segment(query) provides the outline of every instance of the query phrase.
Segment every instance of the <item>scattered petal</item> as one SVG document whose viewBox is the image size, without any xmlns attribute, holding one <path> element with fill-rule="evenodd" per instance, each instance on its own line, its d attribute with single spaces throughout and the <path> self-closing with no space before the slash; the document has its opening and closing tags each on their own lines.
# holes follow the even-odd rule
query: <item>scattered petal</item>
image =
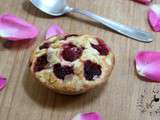
<svg viewBox="0 0 160 120">
<path fill-rule="evenodd" d="M 91 112 L 89 113 L 81 113 L 75 116 L 72 120 L 103 120 L 103 119 L 98 112 Z"/>
<path fill-rule="evenodd" d="M 0 90 L 1 90 L 6 86 L 7 82 L 5 77 L 1 75 L 0 76 Z"/>
<path fill-rule="evenodd" d="M 59 26 L 58 25 L 54 25 L 52 26 L 48 29 L 48 30 L 46 34 L 46 39 L 47 39 L 54 36 L 59 35 L 64 35 L 65 33 L 63 29 Z"/>
<path fill-rule="evenodd" d="M 15 16 L 11 14 L 4 14 L 0 16 L 0 37 L 3 38 L 7 40 L 16 41 L 30 39 L 34 39 L 38 34 L 38 29 L 34 26 L 32 24 L 28 23 L 22 19 Z"/>
<path fill-rule="evenodd" d="M 142 52 L 138 52 L 138 54 L 136 56 L 135 60 L 136 64 L 136 68 L 139 75 L 145 78 L 147 78 L 146 80 L 149 82 L 160 82 L 160 52 L 150 51 L 140 51 Z"/>
<path fill-rule="evenodd" d="M 155 32 L 160 32 L 160 4 L 155 4 L 151 6 L 148 13 L 148 19 L 150 24 L 152 28 Z"/>
<path fill-rule="evenodd" d="M 144 4 L 148 5 L 151 1 L 152 3 L 152 0 L 134 0 L 134 1 Z"/>
</svg>

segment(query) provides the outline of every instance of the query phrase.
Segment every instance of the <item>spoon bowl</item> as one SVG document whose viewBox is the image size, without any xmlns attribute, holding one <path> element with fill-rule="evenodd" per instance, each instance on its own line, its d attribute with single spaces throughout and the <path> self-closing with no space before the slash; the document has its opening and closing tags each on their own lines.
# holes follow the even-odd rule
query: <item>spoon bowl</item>
<svg viewBox="0 0 160 120">
<path fill-rule="evenodd" d="M 30 0 L 33 5 L 40 10 L 49 15 L 56 16 L 60 16 L 70 11 L 69 10 L 68 8 L 69 8 L 67 5 L 67 1 L 65 0 Z"/>
<path fill-rule="evenodd" d="M 92 19 L 98 22 L 123 35 L 134 39 L 141 42 L 152 42 L 153 40 L 153 35 L 151 33 L 143 31 L 139 29 L 127 26 L 113 21 L 100 16 L 93 13 L 89 11 L 77 9 L 78 8 L 73 8 L 68 6 L 67 4 L 67 0 L 30 0 L 32 4 L 40 10 L 47 14 L 54 16 L 60 16 L 67 13 L 72 12 L 80 13 L 81 14 L 87 16 Z"/>
</svg>

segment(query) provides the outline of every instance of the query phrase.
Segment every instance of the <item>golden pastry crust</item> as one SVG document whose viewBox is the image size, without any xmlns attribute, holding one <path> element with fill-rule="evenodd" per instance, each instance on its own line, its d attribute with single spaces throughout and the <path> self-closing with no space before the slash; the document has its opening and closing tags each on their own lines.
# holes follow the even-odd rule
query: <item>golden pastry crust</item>
<svg viewBox="0 0 160 120">
<path fill-rule="evenodd" d="M 47 40 L 38 47 L 36 49 L 31 56 L 30 61 L 30 69 L 31 71 L 34 75 L 42 84 L 55 91 L 56 92 L 64 94 L 72 95 L 79 94 L 86 92 L 102 84 L 107 80 L 110 75 L 113 68 L 115 62 L 113 53 L 109 50 L 107 55 L 100 55 L 100 53 L 96 49 L 91 46 L 91 44 L 95 44 L 96 45 L 98 44 L 97 39 L 96 37 L 89 35 L 69 35 L 67 36 L 56 36 L 51 38 Z M 66 60 L 62 57 L 62 53 L 64 45 L 70 43 L 71 43 L 77 47 L 82 48 L 83 46 L 83 51 L 81 55 L 78 59 L 72 61 L 68 61 Z M 98 76 L 94 76 L 93 80 L 86 80 L 86 78 L 84 75 L 84 62 L 86 61 L 89 60 L 94 63 L 101 66 L 101 74 Z M 60 64 L 63 66 L 72 66 L 73 68 L 73 74 L 69 74 L 64 77 L 64 79 L 61 79 L 56 76 L 53 70 L 53 66 L 56 64 Z M 43 56 L 46 55 L 47 57 L 47 64 L 46 67 L 41 70 L 35 71 L 35 67 L 37 63 L 39 57 Z M 43 62 L 44 65 L 46 62 Z"/>
</svg>

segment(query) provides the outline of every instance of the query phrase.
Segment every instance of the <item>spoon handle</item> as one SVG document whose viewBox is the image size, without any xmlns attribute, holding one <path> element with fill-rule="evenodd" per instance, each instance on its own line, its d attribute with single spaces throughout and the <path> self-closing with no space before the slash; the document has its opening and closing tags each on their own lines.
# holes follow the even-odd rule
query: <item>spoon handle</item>
<svg viewBox="0 0 160 120">
<path fill-rule="evenodd" d="M 152 42 L 153 40 L 153 35 L 151 33 L 140 30 L 136 28 L 132 28 L 128 26 L 121 24 L 105 18 L 97 15 L 89 11 L 77 9 L 78 8 L 73 8 L 72 11 L 73 12 L 79 13 L 83 15 L 85 15 L 104 25 L 117 32 L 121 34 L 134 39 L 141 42 Z"/>
</svg>

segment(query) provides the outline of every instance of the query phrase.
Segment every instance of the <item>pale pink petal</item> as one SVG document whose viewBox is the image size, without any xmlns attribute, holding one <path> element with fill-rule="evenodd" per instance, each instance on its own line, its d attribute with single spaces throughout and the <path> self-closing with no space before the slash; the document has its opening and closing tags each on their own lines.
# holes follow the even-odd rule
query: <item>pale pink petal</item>
<svg viewBox="0 0 160 120">
<path fill-rule="evenodd" d="M 0 90 L 1 90 L 6 86 L 7 82 L 6 78 L 4 76 L 0 75 Z"/>
<path fill-rule="evenodd" d="M 151 82 L 160 82 L 160 52 L 150 51 L 140 51 L 142 52 L 138 52 L 135 59 L 136 63 L 136 65 L 137 73 L 141 76 L 147 78 L 148 81 Z"/>
<path fill-rule="evenodd" d="M 153 1 L 151 0 L 135 0 L 133 1 L 139 2 L 144 4 L 148 4 Z"/>
<path fill-rule="evenodd" d="M 0 16 L 0 37 L 5 39 L 8 40 L 15 41 L 22 40 L 31 39 L 35 38 L 38 34 L 38 29 L 36 27 L 20 18 L 17 17 L 11 14 L 4 14 Z"/>
<path fill-rule="evenodd" d="M 64 35 L 66 33 L 64 31 L 60 26 L 56 25 L 52 25 L 48 30 L 46 34 L 46 39 L 47 39 L 54 36 L 59 35 Z"/>
<path fill-rule="evenodd" d="M 91 112 L 89 113 L 81 113 L 75 116 L 72 120 L 103 120 L 103 119 L 98 112 Z"/>
<path fill-rule="evenodd" d="M 154 31 L 159 32 L 160 32 L 160 4 L 154 4 L 156 5 L 152 5 L 149 10 L 148 15 L 148 19 L 151 26 Z"/>
</svg>

